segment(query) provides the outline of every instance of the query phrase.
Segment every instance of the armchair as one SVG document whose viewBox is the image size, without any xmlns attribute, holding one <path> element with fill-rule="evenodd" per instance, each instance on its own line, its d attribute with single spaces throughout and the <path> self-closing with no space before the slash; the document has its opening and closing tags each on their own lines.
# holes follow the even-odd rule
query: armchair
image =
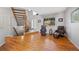
<svg viewBox="0 0 79 59">
<path fill-rule="evenodd" d="M 64 26 L 58 26 L 57 30 L 55 31 L 53 35 L 55 36 L 53 37 L 59 38 L 60 37 L 64 37 L 65 31 L 65 30 Z"/>
<path fill-rule="evenodd" d="M 47 32 L 46 27 L 47 26 L 42 25 L 40 31 L 41 35 L 44 36 L 46 35 L 46 30 Z"/>
</svg>

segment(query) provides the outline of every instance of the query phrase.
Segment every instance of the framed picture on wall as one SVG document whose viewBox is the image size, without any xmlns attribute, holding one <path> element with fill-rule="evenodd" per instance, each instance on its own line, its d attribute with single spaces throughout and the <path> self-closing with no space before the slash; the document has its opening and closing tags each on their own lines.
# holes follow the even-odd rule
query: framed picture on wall
<svg viewBox="0 0 79 59">
<path fill-rule="evenodd" d="M 59 22 L 63 22 L 63 18 L 59 18 L 58 20 Z"/>
<path fill-rule="evenodd" d="M 75 23 L 79 22 L 79 8 L 75 9 L 73 12 L 72 10 L 71 17 L 71 23 Z"/>
<path fill-rule="evenodd" d="M 47 26 L 51 26 L 55 25 L 55 18 L 54 17 L 52 18 L 44 18 L 44 24 Z"/>
</svg>

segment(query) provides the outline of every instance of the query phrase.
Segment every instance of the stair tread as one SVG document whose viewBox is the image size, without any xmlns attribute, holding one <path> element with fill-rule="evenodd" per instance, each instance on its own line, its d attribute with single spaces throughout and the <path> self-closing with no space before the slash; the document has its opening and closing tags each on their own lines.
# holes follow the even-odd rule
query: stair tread
<svg viewBox="0 0 79 59">
<path fill-rule="evenodd" d="M 17 24 L 17 26 L 21 26 L 26 25 L 27 27 L 27 17 L 26 10 L 24 9 L 19 8 L 21 9 L 19 9 L 12 7 L 12 10 L 13 14 L 15 17 Z M 19 35 L 16 30 L 14 27 L 14 31 L 16 32 L 16 35 Z M 25 30 L 27 29 L 25 28 L 24 28 Z"/>
<path fill-rule="evenodd" d="M 13 15 L 22 16 L 26 16 L 26 14 L 15 14 Z"/>
<path fill-rule="evenodd" d="M 16 9 L 12 8 L 13 10 L 20 11 L 26 11 L 23 9 Z"/>
</svg>

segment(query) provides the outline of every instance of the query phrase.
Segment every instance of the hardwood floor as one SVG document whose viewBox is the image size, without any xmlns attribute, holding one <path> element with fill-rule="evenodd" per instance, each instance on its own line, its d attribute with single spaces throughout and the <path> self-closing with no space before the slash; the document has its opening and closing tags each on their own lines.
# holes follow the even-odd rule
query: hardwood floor
<svg viewBox="0 0 79 59">
<path fill-rule="evenodd" d="M 23 36 L 10 37 L 6 37 L 6 43 L 1 47 L 0 48 L 1 51 L 78 51 L 78 49 L 65 37 L 57 39 L 52 36 L 54 35 L 41 36 L 40 33 L 29 33 L 27 34 L 26 34 Z"/>
</svg>

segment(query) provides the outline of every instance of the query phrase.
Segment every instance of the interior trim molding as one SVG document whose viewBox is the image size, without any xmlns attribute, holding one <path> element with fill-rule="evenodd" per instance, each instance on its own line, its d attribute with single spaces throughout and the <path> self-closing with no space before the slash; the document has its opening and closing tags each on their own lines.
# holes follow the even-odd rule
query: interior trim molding
<svg viewBox="0 0 79 59">
<path fill-rule="evenodd" d="M 79 46 L 72 41 L 74 40 L 70 40 L 72 39 L 68 36 L 67 36 L 71 43 L 78 49 L 79 49 Z"/>
</svg>

